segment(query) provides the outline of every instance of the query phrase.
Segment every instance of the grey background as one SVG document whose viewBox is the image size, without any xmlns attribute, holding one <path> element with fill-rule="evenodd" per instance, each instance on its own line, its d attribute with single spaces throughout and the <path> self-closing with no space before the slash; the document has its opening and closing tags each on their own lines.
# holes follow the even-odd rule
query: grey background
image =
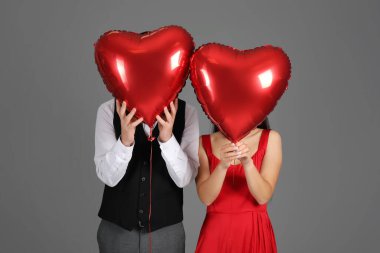
<svg viewBox="0 0 380 253">
<path fill-rule="evenodd" d="M 20 1 L 2 1 L 0 5 L 0 85 L 1 122 L 0 127 L 0 252 L 97 252 L 96 230 L 100 220 L 97 216 L 103 185 L 96 175 L 93 159 L 96 110 L 101 103 L 111 98 L 102 82 L 93 59 L 93 44 L 102 33 L 110 29 L 123 29 L 141 32 L 172 24 L 182 25 L 193 35 L 197 46 L 207 42 L 215 41 L 243 49 L 269 44 L 281 46 L 291 58 L 293 70 L 289 88 L 269 117 L 272 128 L 280 132 L 283 139 L 284 162 L 273 200 L 268 206 L 280 253 L 309 252 L 377 252 L 380 231 L 378 194 L 380 190 L 378 158 L 379 128 L 379 87 L 380 3 L 376 1 L 145 1 Z M 193 183 L 185 189 L 184 222 L 187 234 L 187 253 L 194 250 L 206 209 L 198 199 Z M 197 107 L 200 119 L 201 134 L 210 132 L 210 124 L 196 100 L 189 81 L 180 96 Z"/>
</svg>

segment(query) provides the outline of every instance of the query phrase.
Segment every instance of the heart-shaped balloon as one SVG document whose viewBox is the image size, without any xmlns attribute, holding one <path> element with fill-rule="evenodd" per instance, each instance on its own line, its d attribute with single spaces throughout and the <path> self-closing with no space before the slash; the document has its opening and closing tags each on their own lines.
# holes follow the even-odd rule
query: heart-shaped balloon
<svg viewBox="0 0 380 253">
<path fill-rule="evenodd" d="M 177 26 L 166 26 L 153 31 L 146 32 L 142 34 L 127 31 L 117 30 L 108 31 L 101 36 L 94 45 L 95 49 L 95 61 L 104 82 L 108 90 L 115 97 L 126 101 L 127 109 L 130 110 L 134 107 L 136 108 L 136 117 L 143 117 L 145 123 L 147 123 L 151 128 L 156 120 L 155 117 L 163 111 L 164 107 L 174 100 L 183 87 L 189 73 L 189 62 L 194 49 L 194 43 L 192 37 L 184 28 Z"/>
<path fill-rule="evenodd" d="M 190 68 L 190 77 L 197 97 L 204 111 L 210 119 L 228 139 L 235 143 L 247 135 L 253 128 L 257 127 L 274 108 L 282 95 L 287 88 L 290 77 L 291 67 L 290 61 L 288 57 L 281 48 L 268 45 L 248 50 L 241 51 L 231 47 L 215 43 L 211 43 L 200 46 L 194 53 L 191 59 Z"/>
</svg>

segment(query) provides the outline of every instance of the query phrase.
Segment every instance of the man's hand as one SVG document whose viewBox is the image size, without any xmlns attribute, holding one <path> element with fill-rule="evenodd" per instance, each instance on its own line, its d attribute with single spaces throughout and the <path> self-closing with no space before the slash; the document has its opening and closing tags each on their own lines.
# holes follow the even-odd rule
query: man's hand
<svg viewBox="0 0 380 253">
<path fill-rule="evenodd" d="M 131 146 L 134 142 L 134 138 L 135 132 L 137 125 L 141 123 L 144 119 L 142 117 L 136 120 L 133 120 L 136 110 L 134 107 L 126 116 L 126 103 L 127 102 L 123 101 L 121 106 L 118 98 L 116 104 L 117 108 L 117 112 L 120 118 L 121 124 L 121 139 L 122 143 L 126 146 Z"/>
<path fill-rule="evenodd" d="M 158 122 L 159 132 L 159 136 L 158 138 L 160 142 L 164 142 L 168 141 L 171 137 L 176 114 L 178 107 L 178 98 L 176 98 L 174 103 L 170 101 L 170 113 L 167 107 L 164 108 L 164 115 L 165 113 L 164 119 L 159 115 L 155 116 Z"/>
</svg>

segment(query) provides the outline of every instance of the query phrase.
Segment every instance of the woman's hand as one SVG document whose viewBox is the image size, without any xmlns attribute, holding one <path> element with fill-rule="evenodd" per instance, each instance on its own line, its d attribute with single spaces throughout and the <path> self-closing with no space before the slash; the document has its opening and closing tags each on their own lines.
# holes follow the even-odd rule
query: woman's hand
<svg viewBox="0 0 380 253">
<path fill-rule="evenodd" d="M 235 159 L 239 158 L 240 154 L 240 152 L 237 146 L 231 142 L 228 143 L 223 145 L 222 145 L 219 152 L 220 156 L 220 166 L 225 169 L 227 169 Z"/>
<path fill-rule="evenodd" d="M 171 138 L 176 114 L 178 107 L 178 97 L 173 104 L 173 100 L 170 104 L 170 113 L 167 107 L 164 108 L 164 113 L 165 115 L 163 119 L 160 115 L 155 116 L 158 122 L 159 132 L 159 136 L 158 138 L 160 142 L 165 142 L 169 140 Z"/>
<path fill-rule="evenodd" d="M 120 118 L 121 126 L 121 140 L 123 144 L 127 146 L 131 146 L 134 142 L 134 138 L 135 132 L 137 125 L 141 123 L 144 119 L 142 117 L 136 120 L 132 120 L 135 118 L 134 115 L 137 109 L 133 108 L 126 116 L 126 103 L 127 102 L 123 101 L 120 106 L 120 102 L 119 99 L 115 99 L 117 100 L 116 105 L 116 109 L 118 114 Z"/>
<path fill-rule="evenodd" d="M 235 145 L 237 146 L 240 153 L 240 156 L 238 158 L 243 166 L 247 166 L 247 165 L 251 164 L 252 160 L 251 161 L 250 151 L 249 147 L 244 143 L 246 142 L 239 142 Z"/>
</svg>

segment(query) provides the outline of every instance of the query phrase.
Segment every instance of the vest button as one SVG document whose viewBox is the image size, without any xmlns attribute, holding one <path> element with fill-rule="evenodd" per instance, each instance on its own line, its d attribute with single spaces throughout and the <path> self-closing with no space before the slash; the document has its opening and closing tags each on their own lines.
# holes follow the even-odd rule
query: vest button
<svg viewBox="0 0 380 253">
<path fill-rule="evenodd" d="M 141 180 L 141 182 L 145 182 L 146 178 L 144 177 L 142 177 Z"/>
<path fill-rule="evenodd" d="M 144 211 L 141 209 L 139 211 L 140 214 L 143 214 Z"/>
<path fill-rule="evenodd" d="M 140 197 L 143 197 L 145 195 L 142 191 L 142 193 L 140 193 Z"/>
<path fill-rule="evenodd" d="M 147 161 L 144 161 L 143 164 L 145 167 L 147 165 Z"/>
</svg>

